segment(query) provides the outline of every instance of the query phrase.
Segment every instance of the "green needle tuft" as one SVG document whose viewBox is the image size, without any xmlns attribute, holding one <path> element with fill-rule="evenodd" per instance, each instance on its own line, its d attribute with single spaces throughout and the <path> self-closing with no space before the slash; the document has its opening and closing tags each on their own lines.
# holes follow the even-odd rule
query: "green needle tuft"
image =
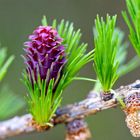
<svg viewBox="0 0 140 140">
<path fill-rule="evenodd" d="M 140 56 L 140 0 L 126 0 L 126 2 L 128 13 L 125 11 L 122 12 L 123 17 L 128 27 L 130 32 L 129 35 L 130 42 L 131 42 L 138 55 Z M 129 14 L 129 16 L 127 15 Z"/>
<path fill-rule="evenodd" d="M 102 86 L 103 91 L 105 92 L 109 92 L 118 78 L 117 70 L 119 66 L 119 62 L 118 60 L 116 61 L 117 52 L 118 48 L 118 34 L 116 34 L 114 35 L 115 30 L 116 18 L 117 16 L 110 17 L 108 14 L 105 22 L 103 18 L 100 18 L 97 15 L 97 17 L 95 21 L 96 32 L 94 35 L 95 50 L 94 59 L 94 67 L 98 78 Z"/>
</svg>

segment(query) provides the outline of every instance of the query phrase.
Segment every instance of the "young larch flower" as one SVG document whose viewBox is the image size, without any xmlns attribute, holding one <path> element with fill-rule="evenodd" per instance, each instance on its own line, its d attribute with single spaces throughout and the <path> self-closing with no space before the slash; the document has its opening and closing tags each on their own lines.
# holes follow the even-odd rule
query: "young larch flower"
<svg viewBox="0 0 140 140">
<path fill-rule="evenodd" d="M 87 44 L 85 43 L 81 43 L 81 34 L 80 30 L 74 30 L 73 24 L 63 20 L 57 25 L 57 23 L 54 19 L 52 26 L 48 26 L 46 18 L 43 18 L 42 22 L 42 26 L 37 27 L 29 37 L 29 41 L 24 43 L 25 49 L 24 62 L 26 66 L 25 70 L 23 74 L 23 81 L 26 86 L 28 90 L 27 99 L 29 110 L 33 117 L 31 124 L 37 128 L 41 128 L 43 129 L 49 126 L 53 126 L 53 118 L 55 114 L 58 107 L 59 107 L 62 100 L 62 94 L 64 90 L 70 83 L 76 79 L 79 71 L 85 65 L 89 62 L 93 60 L 94 50 L 86 54 Z"/>
<path fill-rule="evenodd" d="M 29 109 L 31 113 L 33 116 L 33 120 L 38 124 L 42 126 L 43 126 L 50 122 L 50 120 L 54 114 L 61 101 L 61 91 L 60 90 L 56 92 L 58 86 L 63 74 L 63 70 L 64 66 L 66 63 L 66 58 L 65 47 L 61 44 L 63 40 L 58 34 L 57 30 L 50 26 L 38 26 L 33 32 L 33 34 L 29 35 L 29 41 L 28 41 L 23 44 L 27 47 L 24 49 L 26 53 L 24 56 L 25 63 L 26 67 L 26 73 L 24 74 L 25 78 L 24 80 L 28 88 L 29 92 L 28 97 L 27 95 L 29 105 Z"/>
<path fill-rule="evenodd" d="M 62 75 L 61 74 L 61 73 L 65 63 L 66 63 L 65 54 L 65 49 L 63 45 L 61 45 L 61 44 L 63 40 L 58 34 L 56 30 L 50 26 L 39 26 L 34 30 L 33 34 L 29 36 L 29 41 L 24 43 L 25 47 L 26 45 L 25 52 L 26 52 L 25 59 L 25 64 L 27 65 L 26 69 L 28 74 L 30 75 L 30 79 L 32 82 L 37 81 L 38 75 L 40 76 L 41 80 L 47 80 L 48 84 L 51 78 L 55 80 Z"/>
</svg>

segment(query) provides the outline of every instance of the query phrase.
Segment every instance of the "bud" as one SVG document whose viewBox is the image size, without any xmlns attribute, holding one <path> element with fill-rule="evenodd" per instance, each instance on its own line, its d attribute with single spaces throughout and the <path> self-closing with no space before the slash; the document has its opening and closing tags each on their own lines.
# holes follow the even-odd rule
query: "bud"
<svg viewBox="0 0 140 140">
<path fill-rule="evenodd" d="M 83 120 L 75 120 L 71 122 L 70 121 L 67 125 L 66 123 L 67 132 L 66 136 L 66 140 L 87 140 L 91 138 L 91 134 L 86 122 Z"/>
<path fill-rule="evenodd" d="M 126 97 L 125 101 L 126 107 L 124 111 L 125 111 L 126 117 L 126 121 L 127 125 L 130 130 L 131 134 L 135 137 L 140 137 L 140 93 L 135 91 L 132 92 L 134 93 L 131 93 Z"/>
</svg>

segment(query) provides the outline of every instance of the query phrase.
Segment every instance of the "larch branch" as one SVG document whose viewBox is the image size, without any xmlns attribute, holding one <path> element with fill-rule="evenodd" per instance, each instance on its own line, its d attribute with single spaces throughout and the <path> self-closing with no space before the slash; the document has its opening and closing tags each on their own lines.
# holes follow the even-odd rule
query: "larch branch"
<svg viewBox="0 0 140 140">
<path fill-rule="evenodd" d="M 68 123 L 78 119 L 83 119 L 88 116 L 91 115 L 93 115 L 103 110 L 113 108 L 117 106 L 118 104 L 118 97 L 124 100 L 127 95 L 132 93 L 135 92 L 140 92 L 140 82 L 138 79 L 137 81 L 129 85 L 125 86 L 121 86 L 119 89 L 115 90 L 115 93 L 113 97 L 107 101 L 103 100 L 101 93 L 95 93 L 91 92 L 86 99 L 77 103 L 72 104 L 58 109 L 56 113 L 56 116 L 53 118 L 52 123 L 55 127 L 57 124 Z M 13 136 L 20 135 L 20 134 L 32 132 L 37 130 L 34 125 L 31 125 L 32 120 L 32 116 L 29 114 L 28 114 L 21 116 L 17 116 L 9 120 L 4 121 L 0 122 L 0 139 L 2 139 Z M 49 126 L 46 130 L 50 129 L 50 127 Z"/>
</svg>

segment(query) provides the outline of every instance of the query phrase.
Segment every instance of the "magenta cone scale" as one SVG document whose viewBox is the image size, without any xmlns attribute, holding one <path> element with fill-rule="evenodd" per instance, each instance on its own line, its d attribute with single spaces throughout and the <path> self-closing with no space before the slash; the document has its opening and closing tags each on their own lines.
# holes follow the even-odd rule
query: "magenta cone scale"
<svg viewBox="0 0 140 140">
<path fill-rule="evenodd" d="M 61 76 L 64 65 L 66 62 L 65 53 L 65 49 L 63 45 L 61 45 L 61 44 L 63 40 L 58 34 L 57 30 L 50 26 L 39 26 L 34 30 L 33 34 L 29 36 L 29 41 L 25 42 L 24 45 L 26 46 L 25 51 L 26 53 L 24 57 L 25 57 L 25 64 L 27 65 L 26 69 L 28 74 L 33 84 L 35 80 L 36 82 L 39 74 L 41 80 L 47 80 L 48 84 L 50 80 L 51 79 L 58 80 Z"/>
</svg>

